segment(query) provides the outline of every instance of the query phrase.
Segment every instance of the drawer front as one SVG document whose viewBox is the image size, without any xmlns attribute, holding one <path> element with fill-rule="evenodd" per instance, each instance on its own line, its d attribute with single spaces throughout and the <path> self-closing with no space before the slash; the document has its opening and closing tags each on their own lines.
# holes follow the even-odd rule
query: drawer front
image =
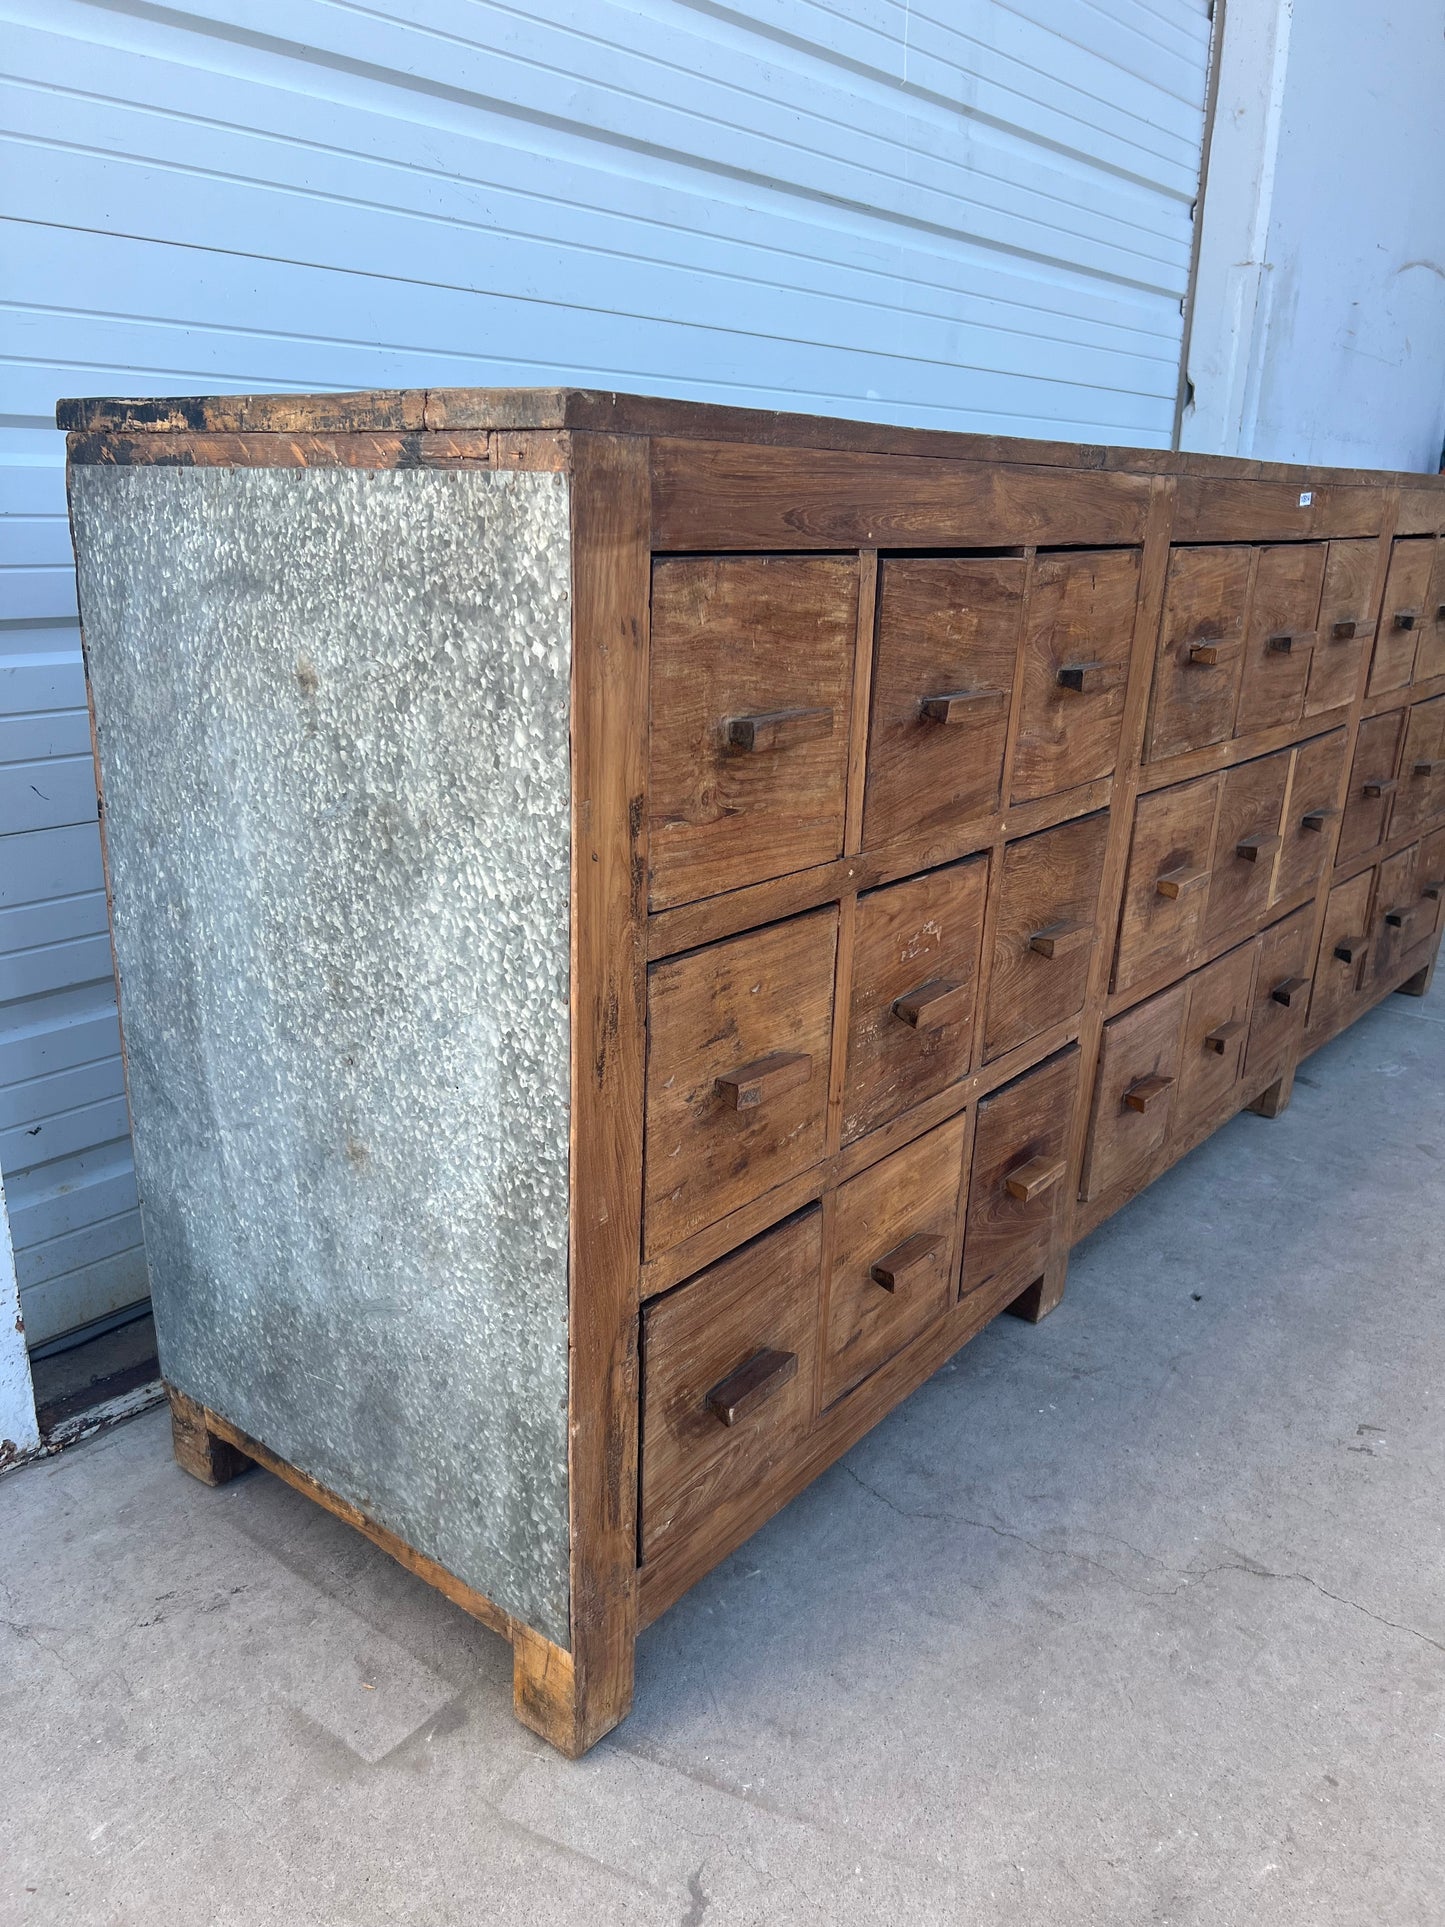
<svg viewBox="0 0 1445 1927">
<path fill-rule="evenodd" d="M 1383 983 L 1411 948 L 1432 932 L 1434 925 L 1434 904 L 1421 895 L 1418 878 L 1420 846 L 1414 843 L 1378 865 L 1372 911 L 1371 946 L 1365 963 L 1364 982 L 1370 986 Z"/>
<path fill-rule="evenodd" d="M 650 902 L 654 909 L 696 900 L 833 859 L 842 851 L 852 675 L 856 631 L 857 567 L 850 558 L 667 558 L 654 564 L 651 627 L 651 732 L 649 787 Z"/>
<path fill-rule="evenodd" d="M 1299 895 L 1323 874 L 1329 858 L 1340 813 L 1340 795 L 1344 771 L 1345 731 L 1339 730 L 1296 748 L 1273 900 L 1281 904 Z"/>
<path fill-rule="evenodd" d="M 1017 558 L 890 559 L 881 563 L 863 831 L 864 844 L 872 849 L 901 838 L 939 836 L 999 803 L 1016 655 L 1021 628 L 1025 563 Z"/>
<path fill-rule="evenodd" d="M 1095 941 L 1108 818 L 1102 812 L 1005 845 L 999 884 L 985 1028 L 985 1059 L 991 1061 L 1053 1025 L 1070 1019 L 1082 1008 Z"/>
<path fill-rule="evenodd" d="M 857 904 L 845 1082 L 843 1138 L 849 1142 L 966 1075 L 972 1065 L 976 1000 L 987 878 L 987 860 L 980 857 L 862 895 Z"/>
<path fill-rule="evenodd" d="M 1401 538 L 1394 542 L 1376 639 L 1368 687 L 1370 694 L 1406 686 L 1412 679 L 1419 636 L 1424 619 L 1435 560 L 1435 538 Z"/>
<path fill-rule="evenodd" d="M 1181 984 L 1112 1019 L 1103 1029 L 1081 1193 L 1085 1201 L 1099 1197 L 1149 1162 L 1168 1136 L 1178 1087 L 1182 1030 L 1188 992 L 1188 984 Z"/>
<path fill-rule="evenodd" d="M 967 1120 L 958 1116 L 841 1186 L 833 1196 L 832 1261 L 827 1287 L 822 1388 L 822 1405 L 830 1404 L 902 1348 L 954 1302 L 957 1278 L 959 1212 Z"/>
<path fill-rule="evenodd" d="M 1233 933 L 1244 934 L 1266 914 L 1271 899 L 1277 859 L 1282 845 L 1281 829 L 1292 752 L 1282 751 L 1224 771 L 1205 924 L 1206 941 L 1212 943 Z"/>
<path fill-rule="evenodd" d="M 1309 1009 L 1308 1026 L 1311 1033 L 1329 1029 L 1355 997 L 1361 985 L 1369 944 L 1369 915 L 1374 873 L 1368 870 L 1331 890 L 1326 907 Z"/>
<path fill-rule="evenodd" d="M 1053 1242 L 1062 1232 L 1067 1203 L 1067 1157 L 1078 1089 L 1080 1052 L 1072 1046 L 982 1100 L 978 1108 L 964 1243 L 962 1295 L 978 1290 L 1010 1266 L 1028 1275 L 1036 1265 L 1040 1273 Z"/>
<path fill-rule="evenodd" d="M 1113 980 L 1114 989 L 1123 989 L 1172 963 L 1183 972 L 1198 940 L 1211 881 L 1210 862 L 1215 817 L 1222 777 L 1215 774 L 1140 797 L 1137 803 Z"/>
<path fill-rule="evenodd" d="M 1422 612 L 1414 671 L 1414 680 L 1423 682 L 1445 674 L 1445 539 L 1435 541 L 1432 570 Z"/>
<path fill-rule="evenodd" d="M 1324 544 L 1294 544 L 1263 547 L 1259 552 L 1247 625 L 1241 695 L 1235 730 L 1236 736 L 1290 723 L 1300 718 L 1317 638 L 1317 628 L 1326 557 Z"/>
<path fill-rule="evenodd" d="M 1404 721 L 1404 711 L 1390 711 L 1360 722 L 1345 804 L 1337 855 L 1339 863 L 1364 853 L 1385 840 L 1393 811 Z"/>
<path fill-rule="evenodd" d="M 815 1377 L 821 1254 L 821 1213 L 815 1207 L 734 1253 L 643 1310 L 641 1340 L 641 1554 L 644 1562 L 673 1536 L 701 1525 L 731 1500 L 743 1500 L 799 1447 L 811 1424 Z"/>
<path fill-rule="evenodd" d="M 1147 760 L 1157 760 L 1227 739 L 1233 731 L 1243 663 L 1243 645 L 1252 553 L 1247 547 L 1175 549 L 1171 556 L 1164 612 L 1156 662 L 1146 754 Z"/>
<path fill-rule="evenodd" d="M 1316 643 L 1311 657 L 1304 709 L 1308 717 L 1352 702 L 1358 687 L 1362 661 L 1374 635 L 1373 594 L 1379 544 L 1369 539 L 1330 542 L 1325 571 Z"/>
<path fill-rule="evenodd" d="M 1258 957 L 1244 1074 L 1249 1077 L 1280 1062 L 1294 1047 L 1305 1020 L 1311 990 L 1311 940 L 1314 924 L 1314 904 L 1308 904 L 1264 933 L 1258 941 Z"/>
<path fill-rule="evenodd" d="M 1392 838 L 1414 833 L 1435 824 L 1445 813 L 1445 697 L 1437 697 L 1409 709 L 1391 825 Z"/>
<path fill-rule="evenodd" d="M 1123 713 L 1140 568 L 1138 551 L 1126 550 L 1037 557 L 1029 579 L 1025 628 L 1021 708 L 1011 784 L 1012 801 L 1017 803 L 1067 789 L 1110 774 L 1116 762 Z"/>
<path fill-rule="evenodd" d="M 1420 894 L 1425 901 L 1434 907 L 1434 923 L 1428 923 L 1422 935 L 1439 929 L 1445 914 L 1445 828 L 1429 834 L 1422 840 L 1417 878 Z"/>
<path fill-rule="evenodd" d="M 1179 1089 L 1173 1128 L 1186 1131 L 1224 1104 L 1240 1079 L 1248 1037 L 1257 946 L 1247 943 L 1194 974 L 1187 982 L 1187 999 L 1180 1053 Z"/>
<path fill-rule="evenodd" d="M 649 971 L 645 1173 L 646 1243 L 649 1254 L 669 1247 L 815 1163 L 824 1153 L 837 925 L 837 911 L 830 908 L 660 963 Z"/>
</svg>

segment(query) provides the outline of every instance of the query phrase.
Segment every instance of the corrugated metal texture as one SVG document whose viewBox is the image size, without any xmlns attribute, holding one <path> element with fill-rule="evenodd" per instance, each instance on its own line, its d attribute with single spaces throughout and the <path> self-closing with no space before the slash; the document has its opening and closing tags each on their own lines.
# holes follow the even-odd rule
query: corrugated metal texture
<svg viewBox="0 0 1445 1927">
<path fill-rule="evenodd" d="M 72 723 L 81 699 L 52 411 L 57 395 L 559 381 L 939 426 L 1164 445 L 1172 428 L 1209 48 L 1208 0 L 976 0 L 967 9 L 909 0 L 376 0 L 216 0 L 184 9 L 132 0 L 0 0 L 9 77 L 0 86 L 0 159 L 7 181 L 0 347 L 8 390 L 0 441 L 9 619 L 57 626 L 0 631 L 0 643 L 52 664 Z M 77 763 L 53 807 L 65 827 L 86 821 Z"/>
</svg>

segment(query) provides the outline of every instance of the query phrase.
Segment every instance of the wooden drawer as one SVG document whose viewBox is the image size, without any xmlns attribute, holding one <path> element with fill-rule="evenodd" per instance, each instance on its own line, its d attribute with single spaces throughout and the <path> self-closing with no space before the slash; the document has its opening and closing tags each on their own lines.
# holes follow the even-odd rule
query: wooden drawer
<svg viewBox="0 0 1445 1927">
<path fill-rule="evenodd" d="M 1295 749 L 1283 838 L 1271 900 L 1283 904 L 1310 887 L 1323 873 L 1328 863 L 1341 810 L 1340 797 L 1344 773 L 1345 731 L 1339 729 Z"/>
<path fill-rule="evenodd" d="M 982 856 L 864 894 L 857 903 L 844 1096 L 843 1139 L 848 1143 L 964 1076 L 972 1066 L 976 1000 L 988 867 Z"/>
<path fill-rule="evenodd" d="M 1218 773 L 1142 796 L 1137 800 L 1113 981 L 1115 990 L 1124 989 L 1170 964 L 1186 969 L 1199 937 L 1210 884 L 1210 863 L 1215 816 L 1222 778 Z"/>
<path fill-rule="evenodd" d="M 699 899 L 833 859 L 842 852 L 858 576 L 852 558 L 766 557 L 661 559 L 654 564 L 651 625 L 649 827 L 650 903 L 654 909 Z"/>
<path fill-rule="evenodd" d="M 1316 642 L 1311 658 L 1303 713 L 1308 717 L 1352 702 L 1358 688 L 1362 661 L 1374 634 L 1374 587 L 1379 543 L 1369 539 L 1331 541 L 1328 548 Z"/>
<path fill-rule="evenodd" d="M 1080 1196 L 1087 1201 L 1105 1194 L 1152 1158 L 1168 1136 L 1178 1084 L 1182 1032 L 1188 993 L 1188 982 L 1175 986 L 1111 1020 L 1103 1029 Z"/>
<path fill-rule="evenodd" d="M 1376 872 L 1371 924 L 1371 943 L 1362 978 L 1366 986 L 1382 985 L 1409 951 L 1435 929 L 1436 905 L 1421 893 L 1418 876 L 1420 845 L 1413 843 L 1380 864 Z"/>
<path fill-rule="evenodd" d="M 640 1550 L 644 1563 L 670 1538 L 707 1523 L 733 1500 L 748 1500 L 799 1447 L 812 1422 L 822 1245 L 820 1211 L 815 1207 L 750 1243 L 643 1310 L 641 1335 Z"/>
<path fill-rule="evenodd" d="M 645 1162 L 645 1241 L 649 1254 L 665 1249 L 812 1165 L 824 1152 L 838 913 L 831 907 L 657 964 L 649 971 Z"/>
<path fill-rule="evenodd" d="M 1224 772 L 1212 860 L 1212 872 L 1205 921 L 1205 940 L 1211 944 L 1232 934 L 1244 935 L 1265 916 L 1272 894 L 1276 863 L 1283 841 L 1281 830 L 1292 752 L 1286 750 L 1236 766 Z"/>
<path fill-rule="evenodd" d="M 1175 1130 L 1187 1131 L 1225 1103 L 1240 1078 L 1249 1029 L 1257 945 L 1246 943 L 1200 970 L 1187 981 L 1187 1000 L 1180 1051 L 1179 1086 L 1174 1119 Z"/>
<path fill-rule="evenodd" d="M 999 881 L 985 1029 L 984 1060 L 991 1061 L 1042 1031 L 1073 1016 L 1082 1008 L 1097 931 L 1098 905 L 1108 823 L 1107 813 L 1101 812 L 1005 845 Z"/>
<path fill-rule="evenodd" d="M 1265 1071 L 1288 1056 L 1304 1024 L 1311 990 L 1311 942 L 1316 907 L 1312 902 L 1263 933 L 1257 941 L 1258 957 L 1244 1070 L 1246 1078 Z"/>
<path fill-rule="evenodd" d="M 1009 1267 L 1018 1270 L 1021 1287 L 1040 1274 L 1055 1238 L 1062 1235 L 1067 1202 L 1067 1160 L 1078 1087 L 1081 1054 L 1073 1045 L 982 1100 L 978 1106 L 964 1244 L 962 1295 L 978 1290 Z"/>
<path fill-rule="evenodd" d="M 839 1187 L 829 1206 L 834 1215 L 830 1244 L 833 1254 L 827 1288 L 822 1371 L 822 1405 L 827 1406 L 906 1345 L 955 1301 L 958 1265 L 958 1234 L 967 1120 L 960 1115 Z"/>
<path fill-rule="evenodd" d="M 1394 804 L 1405 712 L 1391 711 L 1360 721 L 1335 860 L 1341 863 L 1378 846 L 1386 837 Z"/>
<path fill-rule="evenodd" d="M 1374 650 L 1368 688 L 1370 694 L 1406 686 L 1412 679 L 1420 631 L 1425 613 L 1435 560 L 1435 538 L 1402 538 L 1394 541 Z"/>
<path fill-rule="evenodd" d="M 1430 928 L 1438 930 L 1445 916 L 1445 828 L 1433 832 L 1422 839 L 1417 881 L 1422 898 L 1435 906 L 1435 922 Z"/>
<path fill-rule="evenodd" d="M 1270 545 L 1259 550 L 1247 621 L 1242 686 L 1234 733 L 1239 736 L 1296 721 L 1301 716 L 1316 642 L 1316 630 L 1326 561 L 1325 544 Z"/>
<path fill-rule="evenodd" d="M 1432 570 L 1422 612 L 1414 670 L 1414 681 L 1423 682 L 1445 674 L 1445 539 L 1435 541 Z"/>
<path fill-rule="evenodd" d="M 1167 589 L 1156 662 L 1145 760 L 1158 760 L 1227 739 L 1233 731 L 1243 663 L 1243 642 L 1253 550 L 1242 547 L 1175 548 L 1170 559 Z"/>
<path fill-rule="evenodd" d="M 975 815 L 998 807 L 1017 649 L 1021 628 L 1025 563 L 1019 558 L 886 559 L 880 566 L 878 621 L 870 721 L 863 833 L 864 845 L 872 849 L 899 839 L 940 838 Z"/>
<path fill-rule="evenodd" d="M 1012 769 L 1011 798 L 1016 803 L 1080 785 L 1111 773 L 1116 762 L 1122 720 L 1140 567 L 1138 550 L 1121 550 L 1039 556 L 1029 577 L 1023 652 L 1021 711 Z"/>
<path fill-rule="evenodd" d="M 1445 695 L 1413 706 L 1408 714 L 1390 831 L 1392 838 L 1412 834 L 1434 825 L 1445 813 Z"/>
<path fill-rule="evenodd" d="M 1369 947 L 1369 912 L 1374 873 L 1368 870 L 1331 890 L 1326 907 L 1309 1009 L 1308 1027 L 1312 1033 L 1330 1030 L 1358 992 Z"/>
</svg>

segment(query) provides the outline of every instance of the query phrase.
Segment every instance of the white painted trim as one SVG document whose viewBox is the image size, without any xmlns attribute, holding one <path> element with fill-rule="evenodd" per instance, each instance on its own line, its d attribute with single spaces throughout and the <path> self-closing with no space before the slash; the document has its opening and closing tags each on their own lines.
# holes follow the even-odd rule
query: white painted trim
<svg viewBox="0 0 1445 1927">
<path fill-rule="evenodd" d="M 39 1437 L 26 1342 L 20 1318 L 18 1290 L 3 1182 L 0 1176 L 0 1468 L 39 1450 Z"/>
<path fill-rule="evenodd" d="M 1180 447 L 1196 452 L 1246 456 L 1252 453 L 1270 298 L 1267 252 L 1293 13 L 1293 0 L 1220 0 L 1226 9 L 1219 44 L 1218 90 L 1207 162 L 1206 186 L 1198 213 L 1198 260 L 1185 367 L 1192 392 L 1181 419 Z"/>
</svg>

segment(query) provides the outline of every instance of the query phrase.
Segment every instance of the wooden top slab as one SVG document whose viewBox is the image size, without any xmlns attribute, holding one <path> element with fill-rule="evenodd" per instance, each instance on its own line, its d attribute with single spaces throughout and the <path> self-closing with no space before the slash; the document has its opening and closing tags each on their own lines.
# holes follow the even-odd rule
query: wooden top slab
<svg viewBox="0 0 1445 1927">
<path fill-rule="evenodd" d="M 1392 472 L 1319 468 L 1168 451 L 962 433 L 571 388 L 469 388 L 325 394 L 222 395 L 148 399 L 86 398 L 62 400 L 55 411 L 58 428 L 90 435 L 295 434 L 553 431 L 597 432 L 1048 467 L 1237 480 L 1387 482 L 1402 479 Z M 1407 478 L 1413 490 L 1445 490 L 1445 477 L 1412 473 Z M 120 460 L 145 460 L 138 448 Z"/>
</svg>

